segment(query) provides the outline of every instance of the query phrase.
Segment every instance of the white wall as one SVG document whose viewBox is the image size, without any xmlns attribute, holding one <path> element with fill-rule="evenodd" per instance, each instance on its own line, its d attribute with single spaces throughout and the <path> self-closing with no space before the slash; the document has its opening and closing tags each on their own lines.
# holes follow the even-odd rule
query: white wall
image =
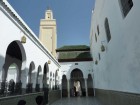
<svg viewBox="0 0 140 105">
<path fill-rule="evenodd" d="M 44 49 L 43 45 L 40 43 L 38 39 L 35 35 L 24 22 L 18 15 L 15 11 L 15 15 L 20 18 L 21 20 L 28 30 L 30 30 L 31 33 L 28 32 L 24 29 L 23 28 L 21 24 L 17 23 L 17 20 L 13 16 L 9 14 L 7 8 L 3 8 L 2 4 L 1 6 L 0 4 L 0 76 L 2 73 L 2 69 L 5 62 L 5 58 L 8 45 L 12 42 L 16 40 L 21 41 L 21 38 L 24 34 L 27 39 L 25 44 L 22 44 L 24 48 L 26 55 L 25 67 L 22 67 L 22 76 L 21 80 L 23 83 L 23 88 L 25 88 L 27 83 L 27 79 L 30 63 L 33 61 L 35 65 L 35 70 L 32 72 L 36 72 L 37 75 L 38 66 L 40 65 L 42 69 L 41 73 L 39 74 L 43 75 L 44 68 L 44 64 L 50 60 L 51 62 L 51 64 L 49 64 L 49 71 L 52 71 L 52 73 L 55 73 L 56 70 L 59 69 L 60 65 L 59 64 L 52 56 L 48 51 L 47 49 Z M 36 75 L 34 78 L 34 83 L 33 87 L 35 87 L 36 81 Z M 12 7 L 5 1 L 9 8 L 14 11 Z M 1 80 L 1 76 L 0 78 Z"/>
<path fill-rule="evenodd" d="M 96 0 L 95 8 L 92 15 L 91 27 L 91 31 L 90 38 L 92 42 L 90 42 L 92 51 L 93 58 L 98 60 L 98 65 L 94 65 L 94 67 L 95 87 L 100 89 L 115 90 L 119 91 L 136 93 L 140 93 L 140 85 L 139 83 L 140 77 L 140 34 L 139 36 L 140 31 L 139 26 L 140 28 L 140 23 L 139 18 L 140 20 L 140 14 L 139 7 L 140 1 L 138 0 L 133 0 L 133 4 L 134 4 L 132 8 L 126 17 L 124 18 L 121 11 L 120 5 L 118 0 Z M 110 29 L 111 35 L 111 39 L 109 43 L 107 43 L 105 30 L 104 25 L 104 21 L 106 17 L 108 18 Z M 102 40 L 106 48 L 106 52 L 101 52 L 100 48 L 101 46 L 101 42 Z M 97 25 L 100 25 L 99 26 L 100 33 L 98 37 L 97 30 Z M 101 55 L 101 60 L 99 61 L 98 57 L 98 53 L 102 54 Z M 97 43 L 95 40 L 95 32 L 97 35 Z"/>
<path fill-rule="evenodd" d="M 67 79 L 70 79 L 71 73 L 74 69 L 80 69 L 82 72 L 84 77 L 82 78 L 88 78 L 88 76 L 89 72 L 92 76 L 93 74 L 92 70 L 93 62 L 91 61 L 84 61 L 82 62 L 65 62 L 61 63 L 63 62 L 60 63 L 61 67 L 60 69 L 61 73 L 60 71 L 61 75 L 60 73 L 61 77 L 62 80 L 62 76 L 65 75 L 66 75 Z M 75 65 L 75 63 L 78 63 L 78 65 Z"/>
</svg>

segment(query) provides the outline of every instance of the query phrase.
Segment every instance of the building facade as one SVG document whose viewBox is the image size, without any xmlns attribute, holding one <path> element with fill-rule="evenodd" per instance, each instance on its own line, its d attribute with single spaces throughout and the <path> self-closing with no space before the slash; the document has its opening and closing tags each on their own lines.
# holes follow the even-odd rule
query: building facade
<svg viewBox="0 0 140 105">
<path fill-rule="evenodd" d="M 0 50 L 0 97 L 6 96 L 9 95 L 15 95 L 29 93 L 35 93 L 44 91 L 44 89 L 48 88 L 48 85 L 51 84 L 50 88 L 54 87 L 58 87 L 59 83 L 58 76 L 60 65 L 58 62 L 48 50 L 48 49 L 44 47 L 36 36 L 32 31 L 6 0 L 2 0 L 1 2 L 0 0 L 0 30 L 1 28 L 0 35 Z"/>
<path fill-rule="evenodd" d="M 88 46 L 82 45 L 74 45 L 70 46 L 64 46 L 56 50 L 57 52 L 57 56 L 58 62 L 59 62 L 61 66 L 60 70 L 61 72 L 61 76 L 60 76 L 62 80 L 62 97 L 66 97 L 83 96 L 92 96 L 94 95 L 93 84 L 93 70 L 92 68 L 93 60 L 90 54 L 90 48 Z"/>
<path fill-rule="evenodd" d="M 41 19 L 40 24 L 40 31 L 39 38 L 43 44 L 50 52 L 55 58 L 56 56 L 57 41 L 57 32 L 56 21 L 53 17 L 53 13 L 52 10 L 48 9 L 45 14 L 45 19 Z"/>
<path fill-rule="evenodd" d="M 94 58 L 94 64 L 93 68 L 94 74 L 94 85 L 96 90 L 95 95 L 96 96 L 106 105 L 133 105 L 131 104 L 139 105 L 140 103 L 138 96 L 139 96 L 140 92 L 140 86 L 139 82 L 140 78 L 140 55 L 140 51 L 139 47 L 140 41 L 140 34 L 139 36 L 140 30 L 139 31 L 140 24 L 139 20 L 140 16 L 139 7 L 140 1 L 138 0 L 96 0 L 95 5 L 95 7 L 92 13 L 91 27 L 90 34 L 90 45 L 92 57 Z"/>
</svg>

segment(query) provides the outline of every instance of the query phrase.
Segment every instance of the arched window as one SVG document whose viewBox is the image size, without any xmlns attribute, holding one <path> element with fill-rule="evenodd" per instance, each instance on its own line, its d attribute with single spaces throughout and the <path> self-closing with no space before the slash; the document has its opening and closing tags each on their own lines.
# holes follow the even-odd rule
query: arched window
<svg viewBox="0 0 140 105">
<path fill-rule="evenodd" d="M 133 6 L 133 1 L 131 0 L 120 0 L 121 8 L 122 12 L 124 16 L 125 18 Z"/>
<path fill-rule="evenodd" d="M 97 37 L 95 32 L 95 40 L 97 43 Z"/>
<path fill-rule="evenodd" d="M 99 61 L 101 58 L 100 53 L 98 53 Z"/>
<path fill-rule="evenodd" d="M 52 77 L 52 72 L 50 72 L 50 77 Z"/>
<path fill-rule="evenodd" d="M 98 36 L 100 32 L 99 29 L 99 25 L 97 25 L 97 30 Z"/>
<path fill-rule="evenodd" d="M 110 30 L 109 23 L 107 18 L 105 18 L 105 25 L 104 23 L 106 34 L 107 41 L 108 43 L 111 39 L 111 35 Z"/>
</svg>

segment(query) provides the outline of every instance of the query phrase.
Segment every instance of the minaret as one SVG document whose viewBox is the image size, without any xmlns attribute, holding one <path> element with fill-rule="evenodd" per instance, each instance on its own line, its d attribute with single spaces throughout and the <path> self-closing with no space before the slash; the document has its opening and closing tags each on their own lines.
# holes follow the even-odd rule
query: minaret
<svg viewBox="0 0 140 105">
<path fill-rule="evenodd" d="M 56 54 L 57 40 L 57 32 L 56 25 L 56 21 L 53 17 L 53 13 L 52 10 L 48 9 L 45 14 L 45 19 L 41 19 L 40 24 L 40 29 L 39 38 L 40 40 L 48 50 L 49 50 L 52 55 L 56 58 Z"/>
</svg>

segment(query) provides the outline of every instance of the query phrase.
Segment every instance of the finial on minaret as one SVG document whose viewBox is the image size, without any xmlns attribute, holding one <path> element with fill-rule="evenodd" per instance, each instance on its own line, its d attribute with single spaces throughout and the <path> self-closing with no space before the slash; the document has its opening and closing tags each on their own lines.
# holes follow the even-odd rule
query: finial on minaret
<svg viewBox="0 0 140 105">
<path fill-rule="evenodd" d="M 47 10 L 51 10 L 49 5 L 47 8 Z"/>
</svg>

